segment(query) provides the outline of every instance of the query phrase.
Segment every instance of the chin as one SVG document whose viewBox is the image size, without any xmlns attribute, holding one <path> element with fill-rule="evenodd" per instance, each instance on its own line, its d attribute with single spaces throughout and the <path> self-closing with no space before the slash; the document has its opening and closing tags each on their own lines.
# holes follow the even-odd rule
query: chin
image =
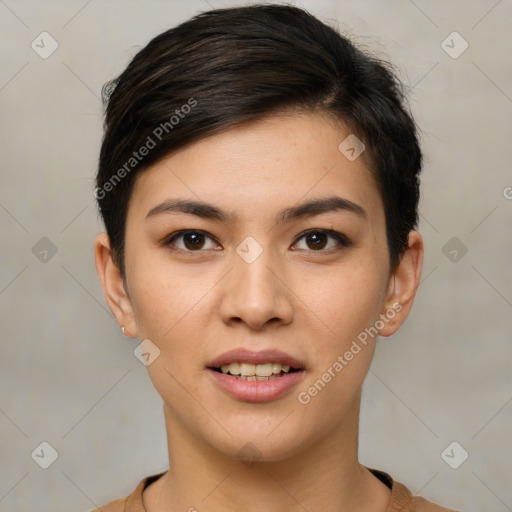
<svg viewBox="0 0 512 512">
<path fill-rule="evenodd" d="M 311 437 L 306 434 L 303 428 L 297 428 L 293 425 L 285 424 L 287 419 L 280 426 L 279 423 L 284 417 L 280 417 L 278 421 L 273 422 L 273 426 L 269 428 L 269 422 L 265 421 L 259 424 L 256 420 L 251 420 L 251 425 L 248 429 L 246 420 L 243 425 L 226 424 L 226 428 L 233 436 L 224 435 L 222 440 L 212 440 L 211 444 L 215 449 L 228 457 L 238 459 L 249 467 L 257 462 L 281 462 L 303 451 L 311 442 Z"/>
</svg>

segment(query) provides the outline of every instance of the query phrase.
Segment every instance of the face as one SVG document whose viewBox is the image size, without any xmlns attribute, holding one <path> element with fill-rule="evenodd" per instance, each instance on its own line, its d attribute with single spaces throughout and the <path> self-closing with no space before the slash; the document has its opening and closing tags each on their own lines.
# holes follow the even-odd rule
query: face
<svg viewBox="0 0 512 512">
<path fill-rule="evenodd" d="M 274 116 L 201 140 L 144 171 L 137 179 L 129 202 L 125 239 L 126 297 L 121 308 L 112 308 L 129 336 L 138 336 L 156 357 L 146 369 L 163 400 L 170 428 L 188 433 L 192 438 L 220 452 L 235 456 L 248 441 L 255 445 L 265 460 L 282 460 L 343 429 L 344 421 L 357 404 L 360 389 L 371 362 L 377 331 L 386 336 L 397 330 L 406 313 L 395 285 L 401 274 L 390 275 L 384 211 L 380 194 L 362 156 L 351 162 L 337 147 L 350 133 L 316 113 L 286 116 Z"/>
</svg>

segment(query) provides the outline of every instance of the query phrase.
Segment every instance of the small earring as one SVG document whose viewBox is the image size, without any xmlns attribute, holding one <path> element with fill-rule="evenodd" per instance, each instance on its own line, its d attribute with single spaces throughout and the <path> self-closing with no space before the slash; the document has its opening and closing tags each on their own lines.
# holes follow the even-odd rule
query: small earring
<svg viewBox="0 0 512 512">
<path fill-rule="evenodd" d="M 123 325 L 121 328 L 123 334 L 125 334 L 125 328 Z"/>
</svg>

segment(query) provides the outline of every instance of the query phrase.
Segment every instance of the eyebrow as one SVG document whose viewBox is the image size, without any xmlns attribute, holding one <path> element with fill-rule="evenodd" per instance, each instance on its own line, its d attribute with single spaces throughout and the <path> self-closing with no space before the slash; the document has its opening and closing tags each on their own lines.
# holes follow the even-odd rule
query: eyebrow
<svg viewBox="0 0 512 512">
<path fill-rule="evenodd" d="M 276 223 L 281 224 L 287 222 L 291 222 L 306 217 L 310 217 L 340 210 L 355 214 L 365 220 L 369 219 L 365 209 L 360 205 L 349 200 L 336 196 L 330 197 L 313 199 L 295 206 L 289 207 L 282 210 L 276 215 Z M 168 199 L 154 207 L 147 213 L 146 220 L 157 215 L 171 213 L 180 213 L 191 214 L 201 218 L 226 222 L 232 222 L 237 220 L 236 215 L 227 212 L 211 204 L 199 201 L 183 199 Z"/>
</svg>

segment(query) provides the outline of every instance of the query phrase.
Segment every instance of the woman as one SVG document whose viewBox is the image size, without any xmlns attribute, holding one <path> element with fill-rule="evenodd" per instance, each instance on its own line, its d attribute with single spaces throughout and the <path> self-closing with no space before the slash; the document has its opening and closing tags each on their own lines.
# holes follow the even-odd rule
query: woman
<svg viewBox="0 0 512 512">
<path fill-rule="evenodd" d="M 363 53 L 340 34 L 299 8 L 269 5 L 208 11 L 158 36 L 137 54 L 125 71 L 105 88 L 106 119 L 95 192 L 107 231 L 95 239 L 96 266 L 107 301 L 125 336 L 141 339 L 138 353 L 164 403 L 170 470 L 144 479 L 130 496 L 102 507 L 102 511 L 261 510 L 440 511 L 447 510 L 419 497 L 384 473 L 358 463 L 358 423 L 362 384 L 369 368 L 378 336 L 389 336 L 398 330 L 410 311 L 419 282 L 423 258 L 423 242 L 416 229 L 421 155 L 414 121 L 404 106 L 400 85 L 388 66 Z"/>
</svg>

